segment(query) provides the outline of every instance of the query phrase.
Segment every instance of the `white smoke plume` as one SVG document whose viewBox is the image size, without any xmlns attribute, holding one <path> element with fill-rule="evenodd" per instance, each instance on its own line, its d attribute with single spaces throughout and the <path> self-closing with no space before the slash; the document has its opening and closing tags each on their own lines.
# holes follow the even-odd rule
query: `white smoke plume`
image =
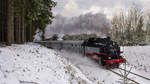
<svg viewBox="0 0 150 84">
<path fill-rule="evenodd" d="M 53 21 L 52 24 L 49 24 L 46 29 L 45 33 L 45 37 L 48 38 L 55 34 L 59 34 L 57 35 L 62 36 L 66 34 L 74 35 L 75 34 L 94 34 L 92 33 L 96 34 L 100 36 L 108 36 L 110 33 L 111 28 L 111 24 L 109 20 L 108 20 L 104 14 L 94 14 L 88 13 L 84 15 L 80 15 L 79 17 L 67 18 L 64 17 L 60 15 L 57 15 Z"/>
</svg>

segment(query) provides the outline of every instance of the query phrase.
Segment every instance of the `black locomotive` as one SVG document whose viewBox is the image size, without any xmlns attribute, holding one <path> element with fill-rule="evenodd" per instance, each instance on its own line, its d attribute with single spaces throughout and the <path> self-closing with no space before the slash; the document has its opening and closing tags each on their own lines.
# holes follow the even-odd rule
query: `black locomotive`
<svg viewBox="0 0 150 84">
<path fill-rule="evenodd" d="M 125 61 L 125 59 L 119 54 L 123 52 L 120 52 L 120 48 L 118 44 L 117 43 L 112 41 L 110 38 L 111 37 L 106 37 L 108 38 L 89 38 L 89 39 L 84 41 L 82 45 L 84 48 L 83 47 L 84 51 L 84 54 L 90 56 L 98 56 L 98 59 L 99 63 L 100 63 L 104 66 L 106 66 L 106 68 L 113 67 L 119 67 L 119 64 Z M 99 52 L 94 52 L 90 53 L 86 52 L 86 47 L 95 47 L 99 49 Z"/>
</svg>

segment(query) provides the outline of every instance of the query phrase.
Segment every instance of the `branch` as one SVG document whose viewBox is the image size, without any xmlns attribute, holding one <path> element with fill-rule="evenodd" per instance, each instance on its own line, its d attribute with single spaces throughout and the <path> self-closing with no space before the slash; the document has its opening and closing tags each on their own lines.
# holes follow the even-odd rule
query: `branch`
<svg viewBox="0 0 150 84">
<path fill-rule="evenodd" d="M 25 81 L 21 81 L 19 80 L 20 83 L 27 83 L 38 84 L 37 82 L 33 82 Z"/>
</svg>

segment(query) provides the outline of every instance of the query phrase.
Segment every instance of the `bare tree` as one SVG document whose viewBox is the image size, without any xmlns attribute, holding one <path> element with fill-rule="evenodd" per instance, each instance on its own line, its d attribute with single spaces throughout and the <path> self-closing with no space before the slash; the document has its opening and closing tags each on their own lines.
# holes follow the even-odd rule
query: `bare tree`
<svg viewBox="0 0 150 84">
<path fill-rule="evenodd" d="M 112 37 L 122 45 L 122 44 L 129 45 L 139 44 L 145 39 L 143 27 L 144 27 L 144 20 L 143 15 L 140 9 L 139 9 L 135 7 L 131 7 L 128 12 L 128 14 L 127 14 L 124 12 L 122 10 L 118 16 L 117 15 L 113 17 L 112 21 L 111 21 L 113 26 L 112 29 L 113 30 L 112 33 Z"/>
<path fill-rule="evenodd" d="M 150 14 L 147 15 L 148 19 L 146 25 L 146 38 L 147 42 L 150 42 Z"/>
</svg>

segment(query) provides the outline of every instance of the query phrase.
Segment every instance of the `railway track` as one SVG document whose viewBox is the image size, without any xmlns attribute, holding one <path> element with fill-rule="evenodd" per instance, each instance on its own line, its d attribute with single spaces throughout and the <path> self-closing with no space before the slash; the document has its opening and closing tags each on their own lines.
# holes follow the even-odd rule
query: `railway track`
<svg viewBox="0 0 150 84">
<path fill-rule="evenodd" d="M 124 76 L 119 73 L 114 71 L 110 69 L 109 71 L 110 71 L 119 76 L 127 79 L 128 80 L 129 80 L 135 83 L 136 84 L 140 84 L 140 83 L 136 81 Z"/>
<path fill-rule="evenodd" d="M 117 69 L 122 70 L 130 73 L 131 74 L 135 75 L 142 78 L 146 80 L 149 80 L 150 82 L 150 78 L 145 77 L 136 73 L 130 71 L 120 68 Z M 141 84 L 136 81 L 124 76 L 121 74 L 110 69 L 110 71 L 121 77 L 125 77 L 126 79 L 131 81 L 135 83 L 136 84 Z"/>
<path fill-rule="evenodd" d="M 150 80 L 150 78 L 145 77 L 141 75 L 135 73 L 121 68 L 119 68 L 117 69 L 121 70 L 129 72 L 129 73 L 137 76 L 147 80 Z"/>
</svg>

